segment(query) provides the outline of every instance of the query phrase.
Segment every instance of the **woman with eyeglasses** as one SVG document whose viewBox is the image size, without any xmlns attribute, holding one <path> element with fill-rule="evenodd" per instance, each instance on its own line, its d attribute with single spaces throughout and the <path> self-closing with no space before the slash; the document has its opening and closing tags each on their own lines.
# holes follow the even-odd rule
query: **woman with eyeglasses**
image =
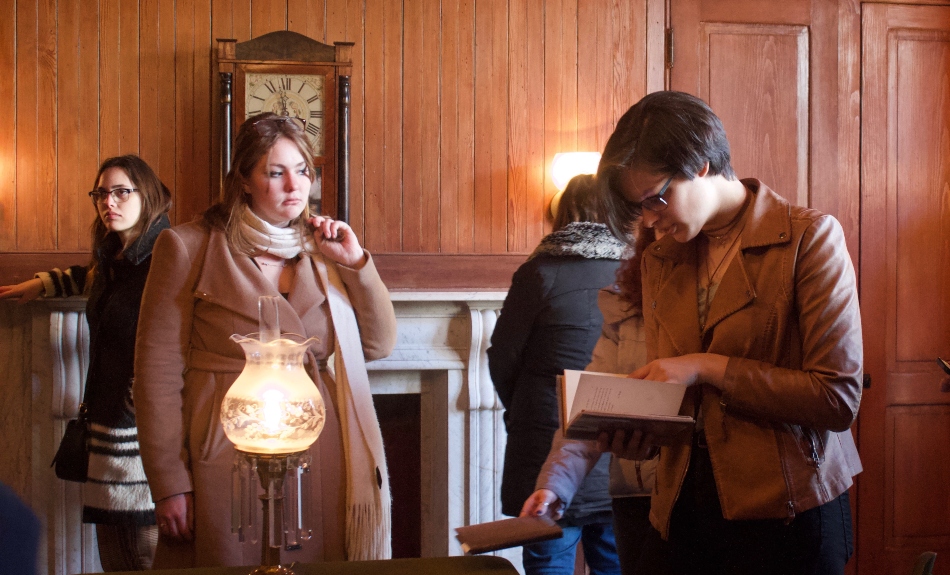
<svg viewBox="0 0 950 575">
<path fill-rule="evenodd" d="M 680 92 L 656 92 L 645 97 L 624 114 L 609 140 L 597 174 L 608 182 L 605 198 L 611 229 L 622 232 L 638 219 L 660 238 L 644 250 L 642 266 L 643 313 L 649 363 L 629 375 L 635 378 L 674 382 L 688 387 L 680 412 L 697 418 L 691 442 L 658 448 L 648 436 L 600 436 L 600 448 L 620 457 L 637 460 L 657 458 L 650 517 L 656 533 L 644 547 L 638 572 L 689 574 L 841 574 L 852 552 L 852 530 L 848 489 L 862 467 L 849 429 L 857 416 L 862 390 L 862 335 L 855 276 L 840 224 L 831 215 L 792 205 L 757 179 L 737 179 L 731 165 L 729 144 L 721 122 L 704 101 Z"/>
<path fill-rule="evenodd" d="M 158 536 L 153 505 L 139 453 L 135 412 L 131 399 L 136 329 L 142 295 L 151 264 L 153 246 L 160 232 L 169 227 L 167 213 L 171 205 L 171 195 L 150 167 L 137 156 L 127 155 L 108 159 L 102 163 L 96 176 L 94 190 L 88 193 L 98 213 L 92 227 L 93 257 L 90 267 L 78 266 L 36 274 L 35 278 L 16 285 L 0 287 L 0 298 L 15 298 L 22 304 L 40 296 L 51 297 L 87 295 L 86 316 L 89 327 L 90 348 L 84 400 L 92 438 L 89 457 L 88 480 L 82 484 L 83 504 L 83 522 L 96 524 L 96 534 L 101 565 L 106 572 L 150 569 Z"/>
<path fill-rule="evenodd" d="M 377 559 L 390 557 L 390 494 L 382 442 L 363 361 L 388 356 L 396 342 L 396 321 L 391 301 L 370 257 L 346 223 L 310 213 L 307 201 L 313 175 L 313 156 L 301 125 L 269 112 L 247 119 L 239 130 L 222 201 L 210 208 L 200 220 L 165 231 L 156 243 L 153 271 L 146 286 L 141 313 L 133 394 L 138 409 L 142 455 L 155 502 L 160 534 L 155 566 L 163 568 L 260 564 L 260 542 L 241 543 L 231 529 L 231 472 L 236 452 L 221 428 L 220 406 L 225 393 L 244 367 L 246 356 L 230 335 L 258 332 L 258 296 L 279 296 L 280 330 L 316 338 L 308 368 L 326 403 L 326 421 L 320 437 L 309 450 L 311 458 L 309 514 L 313 536 L 297 549 L 281 549 L 281 563 Z M 333 353 L 332 371 L 326 364 Z"/>
</svg>

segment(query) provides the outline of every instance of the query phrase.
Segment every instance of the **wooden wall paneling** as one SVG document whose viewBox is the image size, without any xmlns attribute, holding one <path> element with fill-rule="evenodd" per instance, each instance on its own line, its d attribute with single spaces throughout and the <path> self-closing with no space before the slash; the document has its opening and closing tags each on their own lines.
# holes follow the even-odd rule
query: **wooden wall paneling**
<svg viewBox="0 0 950 575">
<path fill-rule="evenodd" d="M 420 213 L 422 217 L 418 250 L 429 253 L 441 252 L 441 236 L 439 232 L 442 223 L 441 208 L 440 140 L 441 90 L 440 74 L 442 54 L 441 27 L 441 0 L 423 0 L 423 51 L 421 55 L 423 64 L 423 77 L 427 79 L 424 83 L 421 113 L 422 132 L 421 169 L 422 173 L 421 204 Z M 450 218 L 455 219 L 456 215 L 451 213 Z"/>
<path fill-rule="evenodd" d="M 543 75 L 544 97 L 544 126 L 543 135 L 544 157 L 544 207 L 549 210 L 550 202 L 557 191 L 551 179 L 551 163 L 554 155 L 560 152 L 576 150 L 578 70 L 577 0 L 560 0 L 559 3 L 547 4 L 544 22 L 544 62 Z M 544 228 L 546 233 L 551 230 L 550 216 L 546 214 Z"/>
<path fill-rule="evenodd" d="M 287 0 L 287 29 L 297 32 L 321 42 L 330 44 L 334 41 L 340 41 L 339 37 L 328 41 L 326 26 L 326 0 Z"/>
<path fill-rule="evenodd" d="M 459 0 L 458 55 L 458 84 L 458 125 L 457 168 L 458 178 L 457 190 L 458 224 L 458 252 L 475 252 L 475 238 L 478 228 L 476 220 L 475 188 L 476 180 L 476 94 L 475 88 L 476 84 L 476 0 Z M 451 216 L 447 213 L 442 222 L 448 221 Z"/>
<path fill-rule="evenodd" d="M 577 132 L 578 150 L 587 151 L 602 150 L 602 142 L 600 136 L 600 119 L 608 116 L 612 99 L 611 91 L 614 87 L 612 82 L 613 36 L 612 29 L 613 23 L 612 4 L 611 0 L 590 0 L 585 3 L 585 10 L 579 10 L 577 34 L 578 38 L 578 73 Z"/>
<path fill-rule="evenodd" d="M 4 367 L 4 385 L 0 387 L 0 426 L 4 431 L 0 444 L 0 480 L 26 501 L 31 503 L 33 490 L 32 473 L 32 402 L 30 349 L 32 332 L 31 327 L 32 320 L 31 307 L 16 304 L 11 301 L 5 301 L 0 304 L 0 362 Z"/>
<path fill-rule="evenodd" d="M 402 3 L 386 1 L 383 11 L 384 36 L 383 41 L 383 76 L 381 80 L 384 86 L 383 101 L 384 120 L 383 131 L 384 154 L 382 166 L 383 170 L 383 180 L 381 189 L 383 210 L 382 217 L 373 223 L 382 229 L 383 239 L 380 249 L 389 252 L 402 252 L 403 224 L 402 218 L 403 210 L 403 132 L 405 125 L 403 118 L 403 67 L 404 63 L 403 44 L 404 21 Z"/>
<path fill-rule="evenodd" d="M 5 251 L 15 250 L 16 246 L 17 144 L 19 109 L 19 104 L 16 106 L 4 106 L 0 111 L 0 120 L 7 129 L 0 131 L 0 250 Z M 17 51 L 18 45 L 16 4 L 9 2 L 0 6 L 0 69 L 8 71 L 8 81 L 0 82 L 0 101 L 9 102 L 17 102 L 18 82 L 20 75 L 9 72 L 17 69 Z"/>
<path fill-rule="evenodd" d="M 476 90 L 487 90 L 490 101 L 490 113 L 483 120 L 490 124 L 490 139 L 488 143 L 491 162 L 485 166 L 476 166 L 476 169 L 490 169 L 490 204 L 490 227 L 484 231 L 490 237 L 489 251 L 493 253 L 502 253 L 508 251 L 507 216 L 507 204 L 508 192 L 507 172 L 508 168 L 507 147 L 509 132 L 508 103 L 510 75 L 508 65 L 508 41 L 523 42 L 523 38 L 508 38 L 508 14 L 510 6 L 508 1 L 490 2 L 491 16 L 490 41 L 489 45 L 491 68 L 490 79 L 488 85 L 480 83 L 483 79 L 476 77 Z M 475 227 L 476 238 L 480 235 L 483 231 Z"/>
<path fill-rule="evenodd" d="M 57 123 L 56 130 L 58 158 L 56 167 L 57 187 L 57 216 L 58 248 L 62 250 L 79 250 L 88 245 L 88 227 L 95 215 L 94 209 L 86 194 L 90 189 L 96 166 L 91 171 L 83 164 L 82 151 L 91 148 L 86 138 L 96 134 L 95 107 L 90 116 L 85 113 L 89 103 L 95 104 L 96 99 L 83 92 L 82 78 L 89 75 L 82 66 L 83 56 L 94 49 L 95 43 L 83 45 L 81 41 L 82 20 L 78 4 L 66 2 L 58 4 L 57 51 L 58 55 L 57 78 Z M 86 133 L 84 128 L 94 128 Z"/>
<path fill-rule="evenodd" d="M 255 38 L 270 32 L 287 29 L 287 23 L 288 17 L 286 0 L 282 2 L 278 2 L 273 0 L 251 0 L 251 38 Z"/>
<path fill-rule="evenodd" d="M 141 91 L 139 66 L 141 53 L 140 48 L 140 36 L 139 13 L 140 3 L 120 2 L 118 6 L 118 27 L 114 29 L 102 29 L 102 36 L 118 35 L 118 83 L 113 86 L 105 85 L 105 90 L 99 93 L 104 97 L 113 97 L 117 99 L 119 112 L 118 154 L 139 153 L 140 149 L 139 133 L 140 129 L 139 117 L 140 105 L 139 95 Z"/>
<path fill-rule="evenodd" d="M 218 100 L 218 93 L 212 94 L 213 79 L 212 74 L 213 49 L 215 38 L 211 35 L 212 27 L 211 4 L 205 0 L 195 4 L 194 19 L 195 48 L 194 57 L 192 106 L 193 106 L 193 125 L 188 127 L 194 134 L 194 152 L 195 172 L 182 190 L 189 196 L 189 211 L 186 219 L 180 221 L 189 221 L 219 199 L 218 178 L 211 170 L 212 138 L 211 125 L 212 103 Z"/>
<path fill-rule="evenodd" d="M 461 110 L 460 105 L 460 65 L 462 46 L 460 36 L 460 31 L 462 14 L 459 2 L 446 2 L 442 9 L 442 17 L 440 59 L 439 147 L 439 184 L 441 189 L 439 199 L 440 222 L 439 229 L 439 251 L 443 253 L 457 253 L 459 249 L 460 206 L 459 199 L 460 174 L 459 167 Z"/>
<path fill-rule="evenodd" d="M 17 63 L 16 67 L 17 149 L 16 243 L 15 250 L 56 250 L 56 213 L 55 208 L 56 188 L 55 87 L 56 75 L 55 14 L 46 3 L 35 2 L 31 4 L 21 0 L 17 6 Z"/>
<path fill-rule="evenodd" d="M 431 88 L 438 90 L 438 83 L 434 82 L 429 87 L 423 64 L 427 49 L 431 50 L 426 41 L 427 32 L 423 15 L 423 0 L 404 3 L 403 23 L 402 108 L 402 148 L 403 152 L 402 173 L 402 226 L 403 230 L 401 251 L 412 252 L 422 252 L 422 240 L 427 214 L 423 214 L 423 180 L 430 178 L 439 178 L 437 173 L 423 174 L 423 139 L 437 136 L 430 133 L 424 134 L 423 118 L 424 90 Z M 434 48 L 438 55 L 438 46 Z"/>
<path fill-rule="evenodd" d="M 806 143 L 806 149 L 811 150 L 808 154 L 809 164 L 805 171 L 809 189 L 809 205 L 837 217 L 848 233 L 857 234 L 858 201 L 859 195 L 858 189 L 852 189 L 850 194 L 838 187 L 838 157 L 830 151 L 838 150 L 839 131 L 831 128 L 836 124 L 839 112 L 836 99 L 838 93 L 837 40 L 838 7 L 836 2 L 813 2 L 811 12 L 811 24 L 809 28 L 809 44 L 810 54 L 807 59 L 820 64 L 809 67 L 809 91 L 825 95 L 836 104 L 810 107 L 808 121 L 813 128 Z M 856 257 L 858 252 L 852 251 L 852 255 Z"/>
<path fill-rule="evenodd" d="M 177 207 L 183 194 L 192 192 L 186 187 L 177 185 L 176 178 L 178 161 L 176 144 L 178 127 L 175 47 L 176 43 L 175 0 L 159 0 L 157 14 L 158 26 L 157 33 L 158 67 L 147 74 L 155 77 L 158 92 L 157 105 L 154 110 L 143 110 L 143 114 L 153 114 L 156 120 L 151 129 L 157 130 L 158 146 L 155 154 L 150 154 L 145 158 L 162 181 L 173 193 L 173 204 L 170 215 L 173 223 L 180 223 L 186 220 L 176 218 Z"/>
<path fill-rule="evenodd" d="M 545 233 L 545 224 L 548 220 L 545 209 L 546 205 L 544 130 L 546 110 L 544 88 L 544 52 L 545 14 L 546 1 L 542 0 L 528 0 L 526 28 L 527 50 L 526 82 L 527 86 L 527 132 L 526 179 L 528 194 L 526 204 L 526 244 L 522 250 L 516 249 L 512 251 L 532 251 Z"/>
<path fill-rule="evenodd" d="M 667 85 L 667 74 L 668 70 L 665 59 L 665 33 L 667 26 L 667 19 L 666 0 L 646 0 L 646 40 L 645 47 L 646 69 L 645 88 L 643 94 L 665 89 Z M 635 103 L 639 98 L 638 96 L 631 104 Z"/>
<path fill-rule="evenodd" d="M 161 78 L 158 72 L 162 58 L 160 37 L 161 33 L 160 0 L 142 0 L 139 4 L 139 49 L 138 59 L 141 72 L 138 99 L 139 121 L 139 137 L 138 154 L 158 174 L 161 139 L 161 125 L 168 120 L 159 114 L 162 96 Z"/>
<path fill-rule="evenodd" d="M 233 4 L 231 8 L 232 29 L 232 33 L 231 37 L 236 39 L 239 42 L 246 41 L 254 37 L 252 33 L 252 0 L 232 0 Z"/>
<path fill-rule="evenodd" d="M 176 40 L 175 45 L 175 128 L 176 170 L 174 184 L 175 201 L 173 208 L 176 222 L 187 222 L 197 210 L 193 198 L 195 190 L 191 182 L 198 168 L 194 161 L 196 143 L 194 137 L 194 106 L 199 104 L 194 101 L 194 59 L 197 48 L 195 44 L 195 0 L 176 0 L 175 17 Z"/>
<path fill-rule="evenodd" d="M 101 87 L 97 94 L 99 101 L 99 156 L 103 158 L 119 155 L 121 150 L 120 133 L 121 128 L 120 115 L 122 110 L 120 60 L 120 44 L 122 37 L 120 30 L 120 0 L 100 0 L 98 29 L 99 33 L 98 42 L 100 56 L 98 72 Z"/>
<path fill-rule="evenodd" d="M 361 173 L 363 181 L 362 192 L 364 210 L 364 246 L 371 251 L 379 250 L 384 245 L 385 231 L 382 226 L 365 224 L 365 222 L 384 222 L 384 151 L 384 111 L 383 106 L 385 87 L 383 82 L 384 66 L 383 55 L 384 29 L 383 25 L 385 0 L 367 0 L 362 38 L 356 45 L 362 45 L 364 57 L 362 69 L 363 105 L 359 114 L 354 114 L 356 120 L 363 128 L 362 150 L 363 156 L 362 170 L 353 165 L 353 173 Z M 358 187 L 352 191 L 359 191 Z"/>
<path fill-rule="evenodd" d="M 491 252 L 492 215 L 491 190 L 492 157 L 491 148 L 492 124 L 503 121 L 502 117 L 493 116 L 491 93 L 503 90 L 492 75 L 491 47 L 492 27 L 492 18 L 491 3 L 475 2 L 474 73 L 474 191 L 474 205 L 473 252 Z"/>
<path fill-rule="evenodd" d="M 507 207 L 506 222 L 508 251 L 523 252 L 527 250 L 526 223 L 530 217 L 527 211 L 527 196 L 528 142 L 531 137 L 528 128 L 529 103 L 527 93 L 527 48 L 532 38 L 527 29 L 527 0 L 510 0 L 508 14 L 508 93 L 507 112 L 508 116 L 507 161 Z"/>
</svg>

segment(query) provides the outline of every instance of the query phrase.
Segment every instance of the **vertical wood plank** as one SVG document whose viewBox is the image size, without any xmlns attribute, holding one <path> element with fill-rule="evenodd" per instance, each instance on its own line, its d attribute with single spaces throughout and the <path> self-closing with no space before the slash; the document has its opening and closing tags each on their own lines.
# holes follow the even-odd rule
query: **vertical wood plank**
<svg viewBox="0 0 950 575">
<path fill-rule="evenodd" d="M 492 114 L 492 92 L 503 91 L 503 84 L 498 84 L 493 76 L 492 48 L 493 16 L 490 2 L 475 2 L 474 71 L 474 86 L 484 88 L 474 90 L 474 231 L 473 252 L 491 252 L 492 216 L 491 188 L 492 184 L 492 124 L 502 120 Z"/>
<path fill-rule="evenodd" d="M 458 204 L 459 174 L 458 162 L 459 144 L 459 81 L 460 37 L 459 33 L 461 12 L 458 2 L 446 2 L 442 7 L 441 47 L 439 51 L 441 72 L 440 77 L 439 156 L 440 191 L 439 202 L 439 251 L 446 253 L 457 253 L 459 249 L 459 208 Z"/>
<path fill-rule="evenodd" d="M 194 57 L 194 88 L 191 101 L 194 108 L 194 123 L 192 129 L 194 133 L 194 149 L 196 170 L 190 184 L 189 199 L 190 217 L 204 211 L 219 195 L 218 178 L 212 174 L 210 169 L 212 144 L 211 121 L 212 100 L 211 89 L 212 82 L 211 73 L 211 46 L 213 45 L 211 17 L 211 5 L 209 0 L 204 0 L 195 4 L 194 19 L 195 48 Z"/>
<path fill-rule="evenodd" d="M 173 222 L 181 223 L 187 220 L 177 218 L 177 206 L 180 202 L 179 197 L 192 191 L 186 186 L 177 185 L 178 156 L 177 149 L 177 132 L 178 128 L 176 70 L 176 11 L 175 0 L 160 0 L 158 7 L 158 34 L 157 38 L 159 59 L 156 71 L 158 95 L 158 104 L 154 111 L 157 121 L 158 145 L 157 154 L 146 159 L 164 184 L 173 192 L 173 208 L 170 216 Z"/>
<path fill-rule="evenodd" d="M 12 249 L 27 250 L 36 248 L 25 241 L 19 232 L 30 225 L 21 214 L 23 198 L 31 190 L 35 189 L 36 179 L 35 156 L 37 152 L 37 132 L 32 128 L 37 123 L 37 85 L 38 81 L 37 42 L 37 4 L 35 0 L 17 0 L 15 33 L 16 43 L 15 55 L 16 59 L 16 95 L 13 101 L 16 103 L 16 115 L 17 135 L 15 146 L 17 188 L 12 211 L 14 220 L 10 237 Z"/>
<path fill-rule="evenodd" d="M 101 131 L 99 118 L 101 86 L 98 74 L 89 72 L 99 70 L 100 58 L 98 46 L 99 36 L 99 2 L 90 2 L 83 5 L 79 12 L 80 23 L 79 42 L 81 47 L 80 58 L 79 83 L 81 96 L 79 100 L 79 123 L 80 135 L 79 160 L 81 185 L 78 193 L 82 194 L 84 188 L 93 188 L 94 178 L 100 164 L 99 145 L 97 145 L 101 137 Z M 97 215 L 97 211 L 89 200 L 81 195 L 79 200 L 86 200 L 86 204 L 80 236 L 79 249 L 84 251 L 92 249 L 92 240 L 87 227 Z"/>
<path fill-rule="evenodd" d="M 507 14 L 509 7 L 508 1 L 491 2 L 492 14 L 492 28 L 491 32 L 492 52 L 491 67 L 492 71 L 491 108 L 490 123 L 492 132 L 490 145 L 491 161 L 489 165 L 491 170 L 491 226 L 490 231 L 491 241 L 490 248 L 493 253 L 502 253 L 508 249 L 507 224 L 507 174 L 508 104 L 509 90 L 499 88 L 507 85 L 509 76 L 507 57 L 508 53 L 508 43 Z"/>
<path fill-rule="evenodd" d="M 226 162 L 222 156 L 225 148 L 224 143 L 224 126 L 223 107 L 221 101 L 221 86 L 217 56 L 217 39 L 233 38 L 233 0 L 211 0 L 211 46 L 212 54 L 211 59 L 212 67 L 210 72 L 211 90 L 210 95 L 211 104 L 210 113 L 212 146 L 210 159 L 212 182 L 212 196 L 209 200 L 213 203 L 221 199 L 222 195 L 220 174 Z"/>
<path fill-rule="evenodd" d="M 441 42 L 440 0 L 423 0 L 423 51 L 421 55 L 423 63 L 423 94 L 421 114 L 422 128 L 422 190 L 422 223 L 420 237 L 420 251 L 427 253 L 436 253 L 440 251 L 441 240 L 439 231 L 441 227 L 440 212 L 441 179 L 439 158 L 441 146 L 440 125 L 440 79 Z"/>
<path fill-rule="evenodd" d="M 195 44 L 195 0 L 177 0 L 175 14 L 175 104 L 175 117 L 176 123 L 175 142 L 177 160 L 175 178 L 176 201 L 173 207 L 177 221 L 181 222 L 188 221 L 201 210 L 195 200 L 195 196 L 202 193 L 191 185 L 199 167 L 195 160 L 196 154 L 194 100 L 195 56 L 197 48 Z"/>
<path fill-rule="evenodd" d="M 232 23 L 232 38 L 234 38 L 239 42 L 248 40 L 255 36 L 252 33 L 252 4 L 253 0 L 234 0 L 231 13 Z"/>
<path fill-rule="evenodd" d="M 80 102 L 89 96 L 82 93 L 80 79 L 83 72 L 80 64 L 83 46 L 80 41 L 81 20 L 77 3 L 61 2 L 58 7 L 57 51 L 59 55 L 57 74 L 58 83 L 57 116 L 56 130 L 58 157 L 56 172 L 59 193 L 57 199 L 57 226 L 59 241 L 58 249 L 79 251 L 82 233 L 89 225 L 87 209 L 91 205 L 83 190 L 91 189 L 86 180 L 92 180 L 94 172 L 85 174 L 80 163 L 80 150 L 83 145 L 81 127 Z"/>
<path fill-rule="evenodd" d="M 287 0 L 287 29 L 297 32 L 326 44 L 326 0 Z"/>
<path fill-rule="evenodd" d="M 119 153 L 139 153 L 139 115 L 140 101 L 135 96 L 140 94 L 139 68 L 139 58 L 140 54 L 139 3 L 120 2 L 118 6 L 119 28 L 109 32 L 118 36 L 118 68 L 119 84 L 114 85 L 119 111 Z M 105 92 L 110 91 L 108 85 Z"/>
<path fill-rule="evenodd" d="M 475 237 L 478 226 L 475 204 L 476 164 L 475 147 L 476 139 L 476 97 L 475 93 L 476 69 L 476 0 L 460 0 L 459 6 L 458 75 L 458 200 L 458 252 L 475 252 Z"/>
<path fill-rule="evenodd" d="M 527 25 L 526 36 L 529 40 L 527 44 L 527 140 L 526 171 L 527 194 L 526 211 L 527 215 L 525 251 L 531 251 L 544 234 L 544 226 L 547 219 L 545 212 L 545 177 L 544 132 L 546 107 L 544 87 L 544 44 L 530 39 L 544 38 L 544 16 L 545 4 L 544 0 L 529 0 L 527 4 Z"/>
<path fill-rule="evenodd" d="M 383 70 L 384 98 L 383 104 L 384 122 L 383 140 L 385 153 L 383 160 L 383 189 L 382 250 L 387 251 L 401 251 L 402 243 L 402 203 L 403 197 L 402 172 L 403 164 L 402 141 L 404 123 L 402 112 L 403 87 L 402 82 L 402 70 L 404 63 L 402 52 L 403 9 L 402 2 L 387 0 L 384 4 Z"/>
<path fill-rule="evenodd" d="M 99 18 L 99 76 L 101 89 L 98 95 L 100 100 L 99 115 L 100 131 L 99 154 L 102 159 L 120 154 L 120 118 L 121 110 L 120 97 L 121 93 L 120 57 L 119 0 L 101 0 Z"/>
<path fill-rule="evenodd" d="M 287 4 L 284 2 L 279 2 L 272 0 L 252 0 L 251 5 L 251 29 L 252 37 L 257 37 L 270 32 L 287 29 Z"/>
<path fill-rule="evenodd" d="M 527 0 L 510 0 L 508 14 L 508 32 L 510 39 L 508 46 L 508 112 L 510 132 L 507 139 L 507 213 L 506 222 L 508 251 L 522 252 L 526 250 L 527 194 L 527 143 L 529 136 L 528 132 L 527 63 L 527 46 L 529 39 L 527 32 Z"/>
<path fill-rule="evenodd" d="M 385 222 L 384 155 L 384 142 L 385 122 L 383 110 L 384 102 L 383 64 L 384 42 L 384 7 L 387 0 L 366 0 L 363 39 L 362 43 L 364 56 L 363 73 L 363 88 L 364 102 L 362 113 L 364 130 L 363 147 L 364 158 L 362 171 L 363 181 L 363 198 L 366 221 Z M 364 231 L 364 243 L 368 250 L 383 250 L 385 236 L 381 226 L 367 226 Z"/>
<path fill-rule="evenodd" d="M 16 161 L 20 103 L 15 106 L 4 106 L 0 111 L 0 120 L 8 129 L 0 131 L 0 251 L 11 251 L 16 249 L 16 206 L 17 184 Z M 8 71 L 8 81 L 0 82 L 0 101 L 17 103 L 20 75 L 9 72 L 17 69 L 17 56 L 18 38 L 17 31 L 18 17 L 17 13 L 18 3 L 7 2 L 0 6 L 0 69 Z"/>
<path fill-rule="evenodd" d="M 411 0 L 405 3 L 404 13 L 403 40 L 404 51 L 403 66 L 403 106 L 402 129 L 403 164 L 402 169 L 403 203 L 403 237 L 402 250 L 409 252 L 421 252 L 423 227 L 422 166 L 422 125 L 423 87 L 426 83 L 422 65 L 425 50 L 422 0 Z"/>
</svg>

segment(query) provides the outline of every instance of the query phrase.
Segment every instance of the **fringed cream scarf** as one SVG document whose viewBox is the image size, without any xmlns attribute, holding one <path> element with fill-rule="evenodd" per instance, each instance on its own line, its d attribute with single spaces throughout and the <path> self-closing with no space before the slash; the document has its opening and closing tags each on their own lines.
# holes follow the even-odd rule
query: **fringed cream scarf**
<svg viewBox="0 0 950 575">
<path fill-rule="evenodd" d="M 286 259 L 290 259 L 296 257 L 304 247 L 297 227 L 277 227 L 265 221 L 255 214 L 249 206 L 243 210 L 242 219 L 242 224 L 249 240 L 262 252 L 268 253 Z"/>
<path fill-rule="evenodd" d="M 347 490 L 346 497 L 346 554 L 348 560 L 374 560 L 391 558 L 391 498 L 388 474 L 380 429 L 371 394 L 355 314 L 342 281 L 334 265 L 328 265 L 320 255 L 315 254 L 314 259 L 321 282 L 327 295 L 335 336 L 333 376 L 336 383 L 336 399 L 339 407 L 346 467 Z"/>
</svg>

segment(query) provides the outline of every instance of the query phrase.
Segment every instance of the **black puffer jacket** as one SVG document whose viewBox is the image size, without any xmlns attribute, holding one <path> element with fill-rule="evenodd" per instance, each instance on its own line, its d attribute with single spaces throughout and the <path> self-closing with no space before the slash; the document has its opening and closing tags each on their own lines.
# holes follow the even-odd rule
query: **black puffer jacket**
<svg viewBox="0 0 950 575">
<path fill-rule="evenodd" d="M 597 304 L 599 289 L 613 283 L 624 246 L 601 224 L 577 222 L 546 236 L 526 263 L 517 270 L 492 336 L 488 352 L 489 366 L 494 385 L 506 410 L 505 419 L 508 435 L 502 484 L 502 513 L 517 517 L 525 500 L 534 491 L 535 481 L 550 448 L 553 435 L 559 426 L 555 379 L 564 369 L 583 370 L 589 362 L 593 348 L 600 334 L 603 318 Z M 611 510 L 611 502 L 608 493 L 608 459 L 606 455 L 588 476 L 565 514 L 566 519 L 579 523 Z"/>
</svg>

